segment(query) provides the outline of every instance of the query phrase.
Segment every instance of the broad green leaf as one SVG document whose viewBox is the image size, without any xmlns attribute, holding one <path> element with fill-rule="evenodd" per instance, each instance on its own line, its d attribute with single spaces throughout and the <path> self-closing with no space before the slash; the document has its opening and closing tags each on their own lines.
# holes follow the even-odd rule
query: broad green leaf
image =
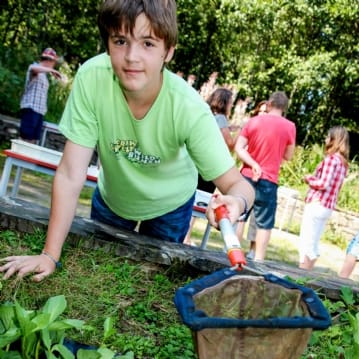
<svg viewBox="0 0 359 359">
<path fill-rule="evenodd" d="M 51 331 L 57 331 L 75 328 L 76 329 L 82 329 L 84 325 L 84 321 L 75 319 L 65 319 L 63 320 L 54 322 L 49 325 L 48 328 Z"/>
<path fill-rule="evenodd" d="M 23 357 L 23 359 L 33 359 L 36 348 L 39 338 L 39 336 L 33 333 L 31 333 L 27 335 L 23 335 L 21 338 L 21 353 Z"/>
<path fill-rule="evenodd" d="M 353 332 L 354 343 L 356 343 L 359 347 L 359 313 L 358 313 L 354 316 L 349 313 L 349 318 Z"/>
<path fill-rule="evenodd" d="M 52 352 L 56 352 L 60 353 L 63 359 L 74 359 L 75 357 L 67 347 L 61 344 L 57 344 L 52 347 Z"/>
<path fill-rule="evenodd" d="M 101 359 L 111 359 L 115 357 L 116 353 L 113 351 L 107 348 L 102 346 L 96 351 L 101 354 Z"/>
<path fill-rule="evenodd" d="M 58 357 L 50 351 L 46 351 L 45 354 L 46 354 L 46 358 L 49 359 L 57 359 Z"/>
<path fill-rule="evenodd" d="M 66 300 L 64 295 L 58 295 L 60 296 L 55 296 L 48 299 L 48 300 L 45 304 L 42 310 L 43 313 L 47 313 L 50 314 L 50 322 L 53 322 L 57 317 L 63 313 L 66 308 L 67 304 Z"/>
<path fill-rule="evenodd" d="M 15 316 L 14 304 L 12 303 L 5 303 L 1 305 L 0 306 L 0 334 L 1 334 L 10 328 L 11 324 L 14 320 Z"/>
<path fill-rule="evenodd" d="M 49 326 L 51 317 L 50 314 L 46 313 L 40 313 L 32 319 L 32 324 L 33 322 L 34 326 L 32 330 L 33 332 L 41 330 Z"/>
<path fill-rule="evenodd" d="M 114 322 L 112 317 L 107 317 L 104 322 L 104 339 L 106 339 L 108 338 L 116 332 L 113 327 L 113 324 Z"/>
<path fill-rule="evenodd" d="M 35 325 L 31 323 L 32 318 L 36 315 L 35 311 L 31 310 L 26 310 L 20 306 L 20 305 L 16 300 L 15 303 L 15 311 L 17 320 L 24 335 L 26 335 L 30 332 L 31 332 L 34 326 Z"/>
<path fill-rule="evenodd" d="M 0 358 L 3 359 L 23 359 L 19 352 L 15 351 L 7 352 L 3 352 L 5 351 L 0 350 Z"/>
<path fill-rule="evenodd" d="M 342 287 L 341 290 L 341 296 L 344 301 L 346 304 L 347 305 L 353 305 L 355 301 L 354 300 L 353 290 L 349 287 Z"/>
<path fill-rule="evenodd" d="M 40 334 L 43 344 L 43 345 L 45 348 L 45 349 L 49 350 L 51 349 L 52 341 L 50 337 L 50 334 L 48 328 L 41 330 Z"/>
<path fill-rule="evenodd" d="M 79 349 L 77 352 L 77 359 L 103 359 L 100 353 L 99 353 L 95 350 L 91 350 Z"/>
<path fill-rule="evenodd" d="M 5 346 L 14 342 L 20 338 L 21 336 L 21 332 L 19 328 L 14 328 L 16 327 L 12 328 L 11 328 L 6 332 L 0 335 L 0 348 L 4 348 Z"/>
<path fill-rule="evenodd" d="M 134 354 L 131 350 L 130 352 L 128 352 L 125 354 L 120 356 L 116 356 L 117 359 L 134 359 L 135 357 L 134 358 Z"/>
</svg>

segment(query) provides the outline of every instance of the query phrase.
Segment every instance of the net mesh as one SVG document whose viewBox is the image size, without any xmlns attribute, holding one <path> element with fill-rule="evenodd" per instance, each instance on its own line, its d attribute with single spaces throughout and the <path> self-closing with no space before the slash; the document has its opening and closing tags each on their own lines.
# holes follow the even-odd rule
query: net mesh
<svg viewBox="0 0 359 359">
<path fill-rule="evenodd" d="M 208 317 L 232 318 L 245 320 L 258 319 L 304 317 L 309 316 L 307 307 L 301 300 L 301 291 L 293 289 L 287 289 L 280 285 L 266 281 L 262 277 L 241 275 L 228 278 L 213 286 L 206 288 L 193 296 L 196 309 L 205 312 Z M 244 327 L 246 328 L 207 328 L 197 331 L 193 331 L 194 341 L 199 358 L 203 359 L 208 358 L 226 359 L 230 358 L 271 359 L 298 359 L 305 349 L 312 332 L 312 328 L 294 328 L 289 329 Z"/>
</svg>

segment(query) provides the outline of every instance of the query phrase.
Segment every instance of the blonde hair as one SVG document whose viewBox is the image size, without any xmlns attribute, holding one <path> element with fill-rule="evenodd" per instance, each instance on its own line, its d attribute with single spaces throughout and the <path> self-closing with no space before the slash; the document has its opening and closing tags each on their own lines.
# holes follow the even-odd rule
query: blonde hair
<svg viewBox="0 0 359 359">
<path fill-rule="evenodd" d="M 340 154 L 346 166 L 348 166 L 349 154 L 350 149 L 349 142 L 349 134 L 346 128 L 342 126 L 335 126 L 329 129 L 327 139 L 325 145 L 325 154 L 330 155 L 336 153 Z"/>
</svg>

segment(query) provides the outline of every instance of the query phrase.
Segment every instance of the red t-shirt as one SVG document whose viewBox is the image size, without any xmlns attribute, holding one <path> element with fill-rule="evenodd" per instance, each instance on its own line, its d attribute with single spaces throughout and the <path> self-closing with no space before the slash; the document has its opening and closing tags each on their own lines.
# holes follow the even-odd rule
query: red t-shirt
<svg viewBox="0 0 359 359">
<path fill-rule="evenodd" d="M 251 156 L 260 166 L 262 170 L 261 180 L 262 178 L 274 183 L 278 183 L 278 177 L 281 163 L 287 146 L 295 144 L 296 134 L 296 128 L 294 123 L 281 116 L 269 114 L 264 114 L 251 118 L 243 128 L 240 135 L 248 139 L 248 152 Z M 252 169 L 248 165 L 244 164 L 241 170 L 242 175 L 252 178 Z"/>
</svg>

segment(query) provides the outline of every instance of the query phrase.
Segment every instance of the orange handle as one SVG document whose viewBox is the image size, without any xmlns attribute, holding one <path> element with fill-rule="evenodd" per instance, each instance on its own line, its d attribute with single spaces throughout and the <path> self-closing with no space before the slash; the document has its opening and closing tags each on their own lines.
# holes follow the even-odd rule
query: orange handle
<svg viewBox="0 0 359 359">
<path fill-rule="evenodd" d="M 228 257 L 230 262 L 232 266 L 237 266 L 238 264 L 238 270 L 242 270 L 243 269 L 243 265 L 246 265 L 247 264 L 245 256 L 242 250 L 240 249 L 229 249 L 227 252 Z"/>
<path fill-rule="evenodd" d="M 219 223 L 221 219 L 225 218 L 229 219 L 229 213 L 225 205 L 222 205 L 218 207 L 213 211 L 215 211 L 216 221 L 217 222 Z"/>
<path fill-rule="evenodd" d="M 225 205 L 221 205 L 215 209 L 215 216 L 220 228 L 222 237 L 226 245 L 227 249 L 227 254 L 230 262 L 232 266 L 237 266 L 239 270 L 243 269 L 242 266 L 247 264 L 244 254 L 240 248 L 240 244 L 237 237 L 232 225 L 229 219 L 229 213 Z"/>
</svg>

